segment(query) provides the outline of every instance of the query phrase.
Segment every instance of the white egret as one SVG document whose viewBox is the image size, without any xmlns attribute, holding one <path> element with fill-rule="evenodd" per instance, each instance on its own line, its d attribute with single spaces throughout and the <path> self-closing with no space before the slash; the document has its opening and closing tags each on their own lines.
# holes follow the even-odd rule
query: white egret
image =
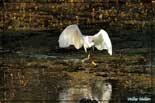
<svg viewBox="0 0 155 103">
<path fill-rule="evenodd" d="M 87 48 L 95 47 L 99 50 L 103 50 L 103 49 L 107 50 L 110 55 L 112 55 L 112 46 L 111 41 L 109 37 L 107 32 L 106 31 L 102 29 L 96 34 L 92 36 L 86 36 L 82 34 L 78 26 L 79 25 L 73 24 L 75 25 L 70 25 L 65 28 L 59 37 L 58 43 L 59 41 L 59 47 L 61 48 L 65 48 L 70 46 L 71 45 L 75 45 L 73 46 L 77 49 L 81 49 L 79 48 L 84 47 L 85 52 L 87 53 Z M 88 55 L 88 60 L 90 56 L 91 55 Z M 92 64 L 94 63 L 93 61 Z"/>
</svg>

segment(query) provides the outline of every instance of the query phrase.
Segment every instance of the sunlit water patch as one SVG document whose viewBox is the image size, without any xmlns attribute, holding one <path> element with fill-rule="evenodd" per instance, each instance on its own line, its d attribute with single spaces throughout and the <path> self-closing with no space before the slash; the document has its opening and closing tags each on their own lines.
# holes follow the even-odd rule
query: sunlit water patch
<svg viewBox="0 0 155 103">
<path fill-rule="evenodd" d="M 41 59 L 47 59 L 51 58 L 52 59 L 56 59 L 57 57 L 58 56 L 52 55 L 41 54 L 33 53 L 29 53 L 17 52 L 18 55 L 22 57 L 34 58 Z"/>
</svg>

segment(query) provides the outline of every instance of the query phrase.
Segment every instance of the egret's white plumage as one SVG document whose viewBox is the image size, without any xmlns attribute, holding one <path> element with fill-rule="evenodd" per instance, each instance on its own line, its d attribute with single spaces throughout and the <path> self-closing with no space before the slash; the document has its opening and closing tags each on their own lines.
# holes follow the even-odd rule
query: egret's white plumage
<svg viewBox="0 0 155 103">
<path fill-rule="evenodd" d="M 99 50 L 101 50 L 106 49 L 111 56 L 112 54 L 112 46 L 111 41 L 109 37 L 107 32 L 102 29 L 96 34 L 93 36 L 88 36 L 82 35 L 82 34 L 78 26 L 79 25 L 70 25 L 66 27 L 63 31 L 59 37 L 58 43 L 59 41 L 59 47 L 62 48 L 69 47 L 70 45 L 74 45 L 76 49 L 78 49 L 82 47 L 83 45 L 85 52 L 87 52 L 87 48 L 89 48 L 93 46 L 94 46 Z"/>
</svg>

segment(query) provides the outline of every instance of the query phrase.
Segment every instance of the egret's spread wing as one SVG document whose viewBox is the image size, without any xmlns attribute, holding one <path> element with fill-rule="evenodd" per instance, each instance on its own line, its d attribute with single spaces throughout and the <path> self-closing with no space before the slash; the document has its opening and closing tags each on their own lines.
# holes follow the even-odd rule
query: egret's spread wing
<svg viewBox="0 0 155 103">
<path fill-rule="evenodd" d="M 103 50 L 104 49 L 108 50 L 108 52 L 111 56 L 112 54 L 112 46 L 111 41 L 109 37 L 107 32 L 101 29 L 98 33 L 93 36 L 93 40 L 95 47 L 99 50 Z"/>
<path fill-rule="evenodd" d="M 79 29 L 80 28 L 76 25 L 69 25 L 69 26 L 65 28 L 59 37 L 58 43 L 59 41 L 59 47 L 63 48 L 68 47 L 71 45 L 74 45 L 76 49 L 78 49 L 82 47 L 83 43 L 83 36 Z"/>
</svg>

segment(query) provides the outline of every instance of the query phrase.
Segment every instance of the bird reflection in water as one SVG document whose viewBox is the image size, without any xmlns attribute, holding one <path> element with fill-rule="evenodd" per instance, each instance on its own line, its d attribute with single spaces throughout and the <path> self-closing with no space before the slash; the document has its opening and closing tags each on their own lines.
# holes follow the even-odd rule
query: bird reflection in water
<svg viewBox="0 0 155 103">
<path fill-rule="evenodd" d="M 60 103 L 109 103 L 109 101 L 111 98 L 112 91 L 112 87 L 111 84 L 104 81 L 98 80 L 97 80 L 93 82 L 88 85 L 80 85 L 68 88 L 63 90 L 59 95 L 59 97 Z"/>
</svg>

